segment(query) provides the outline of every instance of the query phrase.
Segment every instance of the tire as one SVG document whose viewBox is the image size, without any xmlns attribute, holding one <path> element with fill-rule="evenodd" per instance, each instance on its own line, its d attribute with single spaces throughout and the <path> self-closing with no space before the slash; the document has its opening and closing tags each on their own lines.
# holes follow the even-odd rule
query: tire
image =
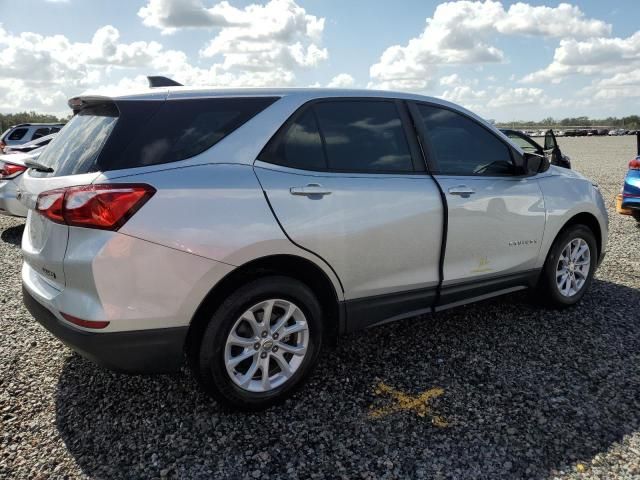
<svg viewBox="0 0 640 480">
<path fill-rule="evenodd" d="M 540 301 L 554 308 L 565 308 L 573 305 L 580 301 L 590 286 L 597 264 L 598 255 L 595 237 L 591 229 L 583 225 L 572 225 L 563 230 L 556 239 L 549 252 L 538 285 L 537 292 Z M 585 244 L 588 248 L 589 263 L 587 272 L 584 263 L 585 256 L 581 256 L 577 261 L 563 261 L 561 266 L 561 257 L 566 258 L 567 248 L 570 242 L 579 251 Z M 574 284 L 571 279 L 571 272 L 573 272 Z"/>
<path fill-rule="evenodd" d="M 640 223 L 640 211 L 634 210 L 632 213 L 633 218 L 639 223 Z"/>
<path fill-rule="evenodd" d="M 315 367 L 322 343 L 322 309 L 315 295 L 305 284 L 285 276 L 267 276 L 251 282 L 240 288 L 219 306 L 211 318 L 203 334 L 198 357 L 198 368 L 200 383 L 210 395 L 227 407 L 244 410 L 260 410 L 283 401 L 302 385 Z M 269 325 L 263 320 L 270 307 L 271 311 Z M 282 324 L 288 313 L 290 318 Z M 264 372 L 268 372 L 266 382 Z"/>
</svg>

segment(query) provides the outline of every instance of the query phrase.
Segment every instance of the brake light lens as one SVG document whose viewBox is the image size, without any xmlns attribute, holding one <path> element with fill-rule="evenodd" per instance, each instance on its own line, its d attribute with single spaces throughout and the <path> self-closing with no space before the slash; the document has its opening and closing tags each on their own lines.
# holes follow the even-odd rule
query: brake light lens
<svg viewBox="0 0 640 480">
<path fill-rule="evenodd" d="M 132 216 L 155 194 L 156 190 L 151 186 L 144 184 L 97 184 L 99 185 L 80 186 L 54 190 L 44 192 L 39 195 L 36 205 L 36 211 L 52 221 L 73 226 L 116 231 Z"/>
<path fill-rule="evenodd" d="M 636 157 L 636 158 L 630 161 L 628 166 L 630 170 L 640 170 L 640 157 Z"/>
<path fill-rule="evenodd" d="M 27 168 L 20 165 L 16 165 L 8 163 L 4 163 L 0 170 L 0 180 L 3 180 L 13 178 L 24 172 Z"/>
</svg>

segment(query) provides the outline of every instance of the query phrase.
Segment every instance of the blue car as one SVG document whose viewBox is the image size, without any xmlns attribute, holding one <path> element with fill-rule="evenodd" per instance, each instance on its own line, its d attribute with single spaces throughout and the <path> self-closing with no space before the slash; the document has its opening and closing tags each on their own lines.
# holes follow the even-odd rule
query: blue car
<svg viewBox="0 0 640 480">
<path fill-rule="evenodd" d="M 622 192 L 618 195 L 616 204 L 618 213 L 625 215 L 631 215 L 640 223 L 640 155 L 629 162 L 629 168 L 623 185 Z"/>
</svg>

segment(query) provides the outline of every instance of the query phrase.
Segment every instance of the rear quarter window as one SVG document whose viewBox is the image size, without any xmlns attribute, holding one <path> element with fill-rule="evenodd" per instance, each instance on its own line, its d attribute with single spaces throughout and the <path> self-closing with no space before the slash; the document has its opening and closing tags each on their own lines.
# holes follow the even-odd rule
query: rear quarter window
<svg viewBox="0 0 640 480">
<path fill-rule="evenodd" d="M 137 131 L 126 148 L 118 155 L 101 155 L 99 167 L 103 170 L 113 170 L 147 166 L 184 160 L 199 154 L 210 148 L 274 102 L 277 98 L 255 97 L 257 98 L 220 98 L 177 100 L 170 100 L 162 103 L 147 121 Z M 126 124 L 120 128 L 123 138 L 130 137 L 131 132 L 123 131 L 137 126 L 131 123 L 131 117 L 135 119 L 138 115 L 145 117 L 144 108 L 137 113 L 121 115 Z M 118 137 L 114 135 L 113 141 L 118 141 Z"/>
</svg>

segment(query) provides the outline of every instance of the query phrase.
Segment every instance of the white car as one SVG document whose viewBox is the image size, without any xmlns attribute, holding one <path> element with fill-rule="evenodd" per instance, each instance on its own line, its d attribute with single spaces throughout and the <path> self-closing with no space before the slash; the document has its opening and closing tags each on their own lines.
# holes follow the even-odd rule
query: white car
<svg viewBox="0 0 640 480">
<path fill-rule="evenodd" d="M 23 176 L 29 162 L 37 160 L 45 147 L 40 147 L 27 153 L 16 153 L 0 155 L 0 214 L 9 216 L 26 217 L 28 210 L 19 200 L 19 193 L 21 189 Z"/>
</svg>

